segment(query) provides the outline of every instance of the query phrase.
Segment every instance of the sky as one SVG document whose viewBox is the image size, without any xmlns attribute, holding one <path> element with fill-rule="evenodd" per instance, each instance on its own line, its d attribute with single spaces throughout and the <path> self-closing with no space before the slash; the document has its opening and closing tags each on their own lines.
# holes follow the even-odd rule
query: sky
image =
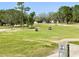
<svg viewBox="0 0 79 59">
<path fill-rule="evenodd" d="M 29 13 L 33 11 L 37 12 L 36 13 L 36 14 L 45 13 L 54 12 L 58 11 L 59 7 L 64 6 L 70 6 L 70 7 L 75 5 L 79 5 L 79 2 L 25 2 L 24 6 L 25 5 L 26 8 L 27 6 L 31 8 L 31 11 L 30 9 Z M 16 7 L 16 2 L 0 2 L 0 9 L 8 9 L 11 8 L 9 9 Z"/>
</svg>

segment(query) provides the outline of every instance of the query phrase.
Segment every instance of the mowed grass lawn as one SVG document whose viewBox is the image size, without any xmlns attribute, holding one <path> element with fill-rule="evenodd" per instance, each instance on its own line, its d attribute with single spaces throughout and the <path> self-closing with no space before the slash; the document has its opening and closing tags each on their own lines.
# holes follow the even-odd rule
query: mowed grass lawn
<svg viewBox="0 0 79 59">
<path fill-rule="evenodd" d="M 38 56 L 36 57 L 42 56 L 46 56 L 53 53 L 55 50 L 56 48 L 57 50 L 58 44 L 54 43 L 53 40 L 59 40 L 65 38 L 79 38 L 79 27 L 71 26 L 60 26 L 48 24 L 38 24 L 34 26 L 39 27 L 39 31 L 37 32 L 34 31 L 34 29 L 20 28 L 21 30 L 14 32 L 0 32 L 0 56 L 36 56 L 34 57 Z M 52 27 L 52 30 L 48 30 L 49 25 L 50 26 Z"/>
<path fill-rule="evenodd" d="M 79 45 L 79 41 L 71 41 L 70 43 L 74 44 Z"/>
</svg>

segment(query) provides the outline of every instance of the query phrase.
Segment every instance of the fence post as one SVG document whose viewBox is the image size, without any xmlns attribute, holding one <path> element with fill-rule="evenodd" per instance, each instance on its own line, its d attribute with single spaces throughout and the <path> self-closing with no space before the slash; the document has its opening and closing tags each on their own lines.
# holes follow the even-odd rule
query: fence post
<svg viewBox="0 0 79 59">
<path fill-rule="evenodd" d="M 68 43 L 67 46 L 67 57 L 70 57 L 70 47 Z"/>
</svg>

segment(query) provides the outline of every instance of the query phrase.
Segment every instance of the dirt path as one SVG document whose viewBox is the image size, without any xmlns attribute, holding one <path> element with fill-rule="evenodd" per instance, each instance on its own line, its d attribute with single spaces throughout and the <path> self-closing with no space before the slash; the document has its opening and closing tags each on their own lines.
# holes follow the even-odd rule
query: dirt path
<svg viewBox="0 0 79 59">
<path fill-rule="evenodd" d="M 79 57 L 79 45 L 71 44 L 70 45 L 70 57 Z M 58 43 L 64 42 L 75 41 L 79 41 L 79 39 L 64 39 L 59 41 L 55 41 L 53 42 L 60 44 Z M 55 53 L 48 56 L 46 57 L 58 57 L 59 55 L 59 48 Z"/>
</svg>

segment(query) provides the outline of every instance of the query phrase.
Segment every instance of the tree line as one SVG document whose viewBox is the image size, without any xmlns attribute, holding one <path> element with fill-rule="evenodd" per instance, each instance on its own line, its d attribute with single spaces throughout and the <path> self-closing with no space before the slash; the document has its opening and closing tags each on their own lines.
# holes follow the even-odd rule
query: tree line
<svg viewBox="0 0 79 59">
<path fill-rule="evenodd" d="M 26 7 L 24 6 L 24 2 L 17 2 L 17 6 L 15 7 L 14 8 L 14 9 L 0 10 L 0 24 L 1 26 L 6 25 L 12 26 L 16 25 L 20 25 L 21 27 L 25 25 L 23 24 L 27 24 L 27 27 L 32 27 L 33 23 L 34 25 L 34 20 L 35 12 L 34 11 L 29 14 L 28 15 L 28 11 L 32 10 L 31 9 L 30 7 Z"/>
<path fill-rule="evenodd" d="M 35 21 L 39 23 L 44 23 L 42 22 L 51 23 L 52 20 L 54 23 L 60 22 L 58 23 L 68 23 L 66 24 L 75 23 L 79 23 L 79 5 L 75 5 L 71 7 L 67 6 L 61 6 L 58 10 L 57 12 L 49 12 L 48 14 L 42 13 L 41 13 L 37 15 L 36 14 L 34 11 L 30 13 L 27 13 L 32 9 L 30 7 L 26 7 L 24 6 L 24 2 L 17 2 L 16 6 L 17 5 L 18 6 L 14 7 L 14 9 L 0 10 L 0 24 L 1 26 L 6 25 L 12 26 L 20 24 L 18 25 L 23 26 L 24 26 L 25 23 L 27 27 L 33 27 L 33 25 Z"/>
<path fill-rule="evenodd" d="M 42 13 L 35 17 L 36 21 L 41 23 L 41 22 L 45 21 L 47 23 L 51 23 L 49 22 L 54 21 L 54 23 L 58 23 L 56 22 L 61 23 L 65 23 L 69 24 L 74 23 L 79 23 L 79 5 L 76 5 L 72 7 L 66 6 L 61 6 L 58 10 L 57 12 L 49 12 L 48 14 Z"/>
</svg>

